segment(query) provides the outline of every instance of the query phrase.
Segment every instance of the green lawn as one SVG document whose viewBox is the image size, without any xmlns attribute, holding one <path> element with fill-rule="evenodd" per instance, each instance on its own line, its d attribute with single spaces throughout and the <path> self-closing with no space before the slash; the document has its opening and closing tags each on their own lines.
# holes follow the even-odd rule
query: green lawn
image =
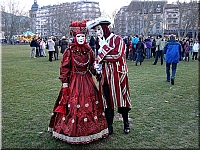
<svg viewBox="0 0 200 150">
<path fill-rule="evenodd" d="M 181 61 L 178 65 L 175 85 L 166 82 L 165 67 L 165 63 L 161 66 L 159 60 L 157 65 L 152 65 L 154 59 L 145 60 L 141 66 L 135 66 L 133 62 L 127 60 L 129 71 L 129 83 L 132 101 L 132 109 L 129 115 L 131 119 L 131 133 L 127 135 L 123 135 L 123 123 L 117 116 L 114 121 L 114 133 L 108 139 L 97 141 L 87 145 L 70 145 L 54 139 L 47 133 L 47 129 L 54 104 L 61 86 L 61 84 L 58 78 L 61 57 L 61 53 L 58 61 L 49 62 L 47 57 L 42 57 L 34 59 L 29 59 L 29 51 L 30 49 L 28 45 L 15 45 L 13 46 L 2 46 L 2 135 L 2 148 L 19 148 L 50 149 L 129 149 L 133 148 L 146 149 L 178 149 L 182 148 L 187 149 L 195 149 L 199 148 L 199 133 L 198 129 L 199 113 L 199 97 L 198 93 L 199 87 L 199 82 L 198 78 L 199 68 L 198 61 L 184 62 Z M 116 110 L 115 115 L 119 116 Z"/>
</svg>

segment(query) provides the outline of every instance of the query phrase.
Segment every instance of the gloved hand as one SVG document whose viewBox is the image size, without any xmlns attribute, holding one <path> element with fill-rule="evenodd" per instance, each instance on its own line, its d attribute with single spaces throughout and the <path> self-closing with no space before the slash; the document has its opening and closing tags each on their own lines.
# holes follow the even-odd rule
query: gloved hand
<svg viewBox="0 0 200 150">
<path fill-rule="evenodd" d="M 94 64 L 94 68 L 97 72 L 99 75 L 102 71 L 102 64 L 99 64 L 95 62 Z"/>
<path fill-rule="evenodd" d="M 101 46 L 98 50 L 98 54 L 102 52 L 102 48 Z"/>
<path fill-rule="evenodd" d="M 107 43 L 104 37 L 103 38 L 102 40 L 99 36 L 99 43 L 100 47 L 102 47 L 107 44 Z"/>
<path fill-rule="evenodd" d="M 62 84 L 63 88 L 67 88 L 68 87 L 68 83 L 64 83 Z"/>
<path fill-rule="evenodd" d="M 98 67 L 96 69 L 97 73 L 100 74 L 102 73 L 102 64 L 98 64 Z"/>
</svg>

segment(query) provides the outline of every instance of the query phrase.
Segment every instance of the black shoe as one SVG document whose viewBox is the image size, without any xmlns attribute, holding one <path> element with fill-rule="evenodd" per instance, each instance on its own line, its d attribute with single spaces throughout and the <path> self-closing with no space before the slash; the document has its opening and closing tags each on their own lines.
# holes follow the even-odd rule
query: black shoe
<svg viewBox="0 0 200 150">
<path fill-rule="evenodd" d="M 156 65 L 154 62 L 152 65 Z"/>
<path fill-rule="evenodd" d="M 134 65 L 137 66 L 137 63 Z"/>
<path fill-rule="evenodd" d="M 110 136 L 113 132 L 113 126 L 111 124 L 109 127 L 108 125 L 109 134 Z"/>
<path fill-rule="evenodd" d="M 174 85 L 174 78 L 171 78 L 171 85 Z"/>
<path fill-rule="evenodd" d="M 130 131 L 129 122 L 124 122 L 124 133 L 126 134 L 130 133 Z"/>
</svg>

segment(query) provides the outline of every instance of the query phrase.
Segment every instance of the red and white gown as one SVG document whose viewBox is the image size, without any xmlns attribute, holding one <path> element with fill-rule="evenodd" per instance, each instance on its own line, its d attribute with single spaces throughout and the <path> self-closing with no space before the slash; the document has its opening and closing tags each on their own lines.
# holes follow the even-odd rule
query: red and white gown
<svg viewBox="0 0 200 150">
<path fill-rule="evenodd" d="M 48 130 L 52 135 L 55 138 L 71 144 L 86 144 L 99 139 L 103 137 L 108 135 L 108 130 L 102 102 L 97 88 L 92 76 L 93 69 L 94 55 L 92 49 L 86 44 L 81 47 L 75 44 L 71 44 L 67 50 L 65 50 L 61 63 L 60 72 L 60 79 L 62 83 L 68 83 L 68 88 L 61 87 L 59 95 L 55 103 L 49 125 Z"/>
</svg>

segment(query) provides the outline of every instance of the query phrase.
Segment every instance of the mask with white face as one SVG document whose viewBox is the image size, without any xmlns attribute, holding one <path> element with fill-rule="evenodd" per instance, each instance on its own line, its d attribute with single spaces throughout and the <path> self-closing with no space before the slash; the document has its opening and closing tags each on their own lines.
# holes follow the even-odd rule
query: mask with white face
<svg viewBox="0 0 200 150">
<path fill-rule="evenodd" d="M 85 34 L 77 34 L 76 37 L 77 43 L 80 44 L 80 45 L 85 43 L 85 38 L 86 40 Z"/>
<path fill-rule="evenodd" d="M 96 35 L 100 38 L 102 38 L 104 33 L 103 34 L 103 30 L 101 26 L 99 25 L 94 28 L 94 29 L 96 33 Z"/>
</svg>

